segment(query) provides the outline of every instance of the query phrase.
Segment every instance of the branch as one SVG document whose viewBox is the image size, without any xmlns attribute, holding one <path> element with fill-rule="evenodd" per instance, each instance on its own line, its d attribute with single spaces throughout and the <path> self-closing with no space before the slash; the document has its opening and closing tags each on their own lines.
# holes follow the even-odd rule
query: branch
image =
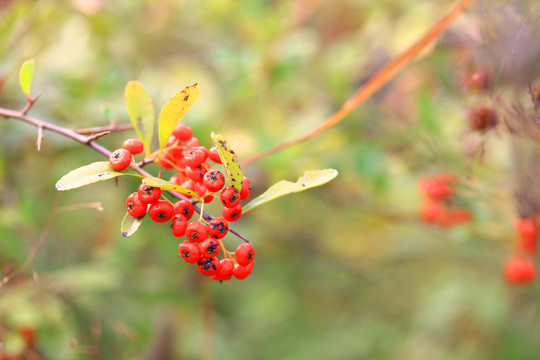
<svg viewBox="0 0 540 360">
<path fill-rule="evenodd" d="M 474 0 L 461 0 L 441 19 L 437 22 L 418 40 L 402 53 L 393 58 L 380 69 L 361 87 L 357 91 L 354 95 L 349 98 L 339 110 L 314 129 L 294 139 L 283 142 L 259 153 L 253 155 L 244 160 L 241 165 L 246 166 L 265 157 L 306 141 L 316 136 L 337 124 L 358 106 L 392 79 L 405 67 L 423 50 L 432 42 L 440 36 Z"/>
</svg>

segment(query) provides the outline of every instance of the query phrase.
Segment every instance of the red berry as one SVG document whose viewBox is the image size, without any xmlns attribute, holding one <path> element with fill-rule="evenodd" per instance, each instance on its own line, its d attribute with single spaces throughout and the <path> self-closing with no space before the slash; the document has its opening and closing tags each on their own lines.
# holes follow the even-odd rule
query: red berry
<svg viewBox="0 0 540 360">
<path fill-rule="evenodd" d="M 198 245 L 192 242 L 188 241 L 185 241 L 179 244 L 179 252 L 181 256 L 186 262 L 191 263 L 195 263 L 199 261 L 200 259 L 200 250 Z"/>
<path fill-rule="evenodd" d="M 433 176 L 420 179 L 419 184 L 420 191 L 427 197 L 433 200 L 444 200 L 449 198 L 452 196 L 453 192 L 452 188 L 448 184 L 448 182 L 445 178 L 437 176 Z"/>
<path fill-rule="evenodd" d="M 527 252 L 535 254 L 537 250 L 537 230 L 533 220 L 531 219 L 519 219 L 516 223 L 516 227 L 519 234 L 518 244 L 521 249 Z"/>
<path fill-rule="evenodd" d="M 235 251 L 235 258 L 238 264 L 245 266 L 252 262 L 254 258 L 255 253 L 252 245 L 248 243 L 243 243 L 239 245 L 238 246 Z"/>
<path fill-rule="evenodd" d="M 202 241 L 200 245 L 201 255 L 204 258 L 212 258 L 216 256 L 219 252 L 221 248 L 219 243 L 217 240 L 211 239 L 207 239 L 203 241 Z"/>
<path fill-rule="evenodd" d="M 196 167 L 200 165 L 205 161 L 207 157 L 207 153 L 206 152 L 203 148 L 199 146 L 200 147 L 194 147 L 187 150 L 184 155 L 185 163 L 188 166 L 192 167 Z"/>
<path fill-rule="evenodd" d="M 217 258 L 213 257 L 215 258 L 207 259 L 198 262 L 198 269 L 203 275 L 210 276 L 216 273 L 221 269 L 221 264 L 220 262 Z"/>
<path fill-rule="evenodd" d="M 245 200 L 248 198 L 249 198 L 251 192 L 250 181 L 247 177 L 243 176 L 242 188 L 240 192 L 240 196 L 241 200 Z"/>
<path fill-rule="evenodd" d="M 210 170 L 204 175 L 203 182 L 209 192 L 218 192 L 223 188 L 225 181 L 224 175 L 219 171 L 217 170 Z"/>
<path fill-rule="evenodd" d="M 240 280 L 241 280 L 247 277 L 251 272 L 253 268 L 254 263 L 252 262 L 247 265 L 243 266 L 239 264 L 235 264 L 232 273 L 234 277 Z"/>
<path fill-rule="evenodd" d="M 118 149 L 111 153 L 109 160 L 111 167 L 115 170 L 119 171 L 125 169 L 130 165 L 132 157 L 131 153 L 128 150 L 124 149 Z"/>
<path fill-rule="evenodd" d="M 233 222 L 237 220 L 241 217 L 242 213 L 242 206 L 239 204 L 232 208 L 224 207 L 222 210 L 222 214 L 223 218 L 230 222 Z"/>
<path fill-rule="evenodd" d="M 205 170 L 201 165 L 195 167 L 187 166 L 186 169 L 186 177 L 197 182 L 202 182 L 204 178 L 205 172 L 206 174 L 206 168 Z"/>
<path fill-rule="evenodd" d="M 158 200 L 151 205 L 148 211 L 148 213 L 151 219 L 157 222 L 166 222 L 172 217 L 174 213 L 174 209 L 172 204 L 165 200 Z"/>
<path fill-rule="evenodd" d="M 212 195 L 209 195 L 205 196 L 202 200 L 202 202 L 206 204 L 212 202 L 214 198 L 214 196 Z"/>
<path fill-rule="evenodd" d="M 139 198 L 143 203 L 150 204 L 151 204 L 155 202 L 160 199 L 161 193 L 161 189 L 157 187 L 153 187 L 143 183 L 139 186 L 138 191 Z"/>
<path fill-rule="evenodd" d="M 185 179 L 183 175 L 179 173 L 174 175 L 168 180 L 171 182 L 180 186 Z"/>
<path fill-rule="evenodd" d="M 126 207 L 129 214 L 133 217 L 140 217 L 146 214 L 147 208 L 147 204 L 141 202 L 138 196 L 138 193 L 134 192 L 127 197 L 126 203 Z"/>
<path fill-rule="evenodd" d="M 173 132 L 173 134 L 176 138 L 181 140 L 183 141 L 187 141 L 192 138 L 192 136 L 193 132 L 191 128 L 185 125 L 180 123 Z"/>
<path fill-rule="evenodd" d="M 121 148 L 122 148 L 127 150 L 133 154 L 139 154 L 143 152 L 144 148 L 143 142 L 141 140 L 132 138 L 133 139 L 128 139 L 123 142 L 121 146 Z"/>
<path fill-rule="evenodd" d="M 222 164 L 221 163 L 221 159 L 217 150 L 217 147 L 213 146 L 215 147 L 211 147 L 208 151 L 208 157 L 213 161 L 216 163 Z"/>
<path fill-rule="evenodd" d="M 232 273 L 234 268 L 234 263 L 231 259 L 227 258 L 223 258 L 225 259 L 220 260 L 221 266 L 219 271 L 215 274 L 210 277 L 215 280 L 228 280 L 232 277 Z"/>
<path fill-rule="evenodd" d="M 208 231 L 206 225 L 205 225 L 199 221 L 195 221 L 193 222 L 188 224 L 186 230 L 186 237 L 191 241 L 196 242 L 200 242 L 204 240 L 208 237 Z"/>
<path fill-rule="evenodd" d="M 505 277 L 509 283 L 514 284 L 529 283 L 534 282 L 536 275 L 535 267 L 533 262 L 525 258 L 516 256 L 508 259 L 505 268 Z"/>
<path fill-rule="evenodd" d="M 191 219 L 194 213 L 194 207 L 192 203 L 188 200 L 180 200 L 175 203 L 173 207 L 174 207 L 174 213 L 177 214 L 183 215 L 186 219 L 187 220 Z"/>
<path fill-rule="evenodd" d="M 187 149 L 194 147 L 196 147 L 200 145 L 199 140 L 197 137 L 192 137 L 191 139 L 187 140 L 185 145 Z"/>
<path fill-rule="evenodd" d="M 183 215 L 179 214 L 175 214 L 172 218 L 172 231 L 173 235 L 177 237 L 181 237 L 185 235 L 185 233 L 187 225 L 187 220 Z"/>
<path fill-rule="evenodd" d="M 221 193 L 220 198 L 223 205 L 228 208 L 232 208 L 238 205 L 240 201 L 240 195 L 239 191 L 235 188 L 231 186 L 227 186 L 229 187 L 224 188 Z"/>
<path fill-rule="evenodd" d="M 227 234 L 228 230 L 228 224 L 226 220 L 222 218 L 213 218 L 208 224 L 208 233 L 211 238 L 218 239 L 222 239 Z"/>
</svg>

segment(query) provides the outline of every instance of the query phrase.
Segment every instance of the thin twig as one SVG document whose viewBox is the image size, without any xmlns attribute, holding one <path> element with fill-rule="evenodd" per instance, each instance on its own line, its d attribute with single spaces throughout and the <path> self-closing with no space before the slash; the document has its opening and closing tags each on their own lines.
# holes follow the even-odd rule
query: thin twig
<svg viewBox="0 0 540 360">
<path fill-rule="evenodd" d="M 88 128 L 82 129 L 75 129 L 74 131 L 80 134 L 90 134 L 107 131 L 108 132 L 120 132 L 124 131 L 131 130 L 134 128 L 132 124 L 124 124 L 118 125 L 118 124 L 114 122 L 109 125 L 105 126 Z"/>
<path fill-rule="evenodd" d="M 312 130 L 298 137 L 279 144 L 245 159 L 241 164 L 243 167 L 263 158 L 308 140 L 327 130 L 337 124 L 345 117 L 370 96 L 391 80 L 423 50 L 443 33 L 474 0 L 461 0 L 441 19 L 432 26 L 425 34 L 402 53 L 394 57 L 380 69 L 361 87 L 357 91 L 354 95 L 350 97 L 340 109 Z"/>
</svg>

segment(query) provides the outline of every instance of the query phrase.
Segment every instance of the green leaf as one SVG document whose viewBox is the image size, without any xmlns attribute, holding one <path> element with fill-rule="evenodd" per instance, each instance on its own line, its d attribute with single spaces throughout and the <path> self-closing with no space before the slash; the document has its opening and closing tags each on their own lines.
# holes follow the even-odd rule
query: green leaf
<svg viewBox="0 0 540 360">
<path fill-rule="evenodd" d="M 102 109 L 103 115 L 107 121 L 112 122 L 117 119 L 117 116 L 115 112 L 107 105 L 105 105 Z"/>
<path fill-rule="evenodd" d="M 109 161 L 104 161 L 100 162 L 96 162 L 73 170 L 61 178 L 56 184 L 56 190 L 61 191 L 77 188 L 94 183 L 114 178 L 120 176 L 130 176 L 142 178 L 142 176 L 136 174 L 124 172 L 118 172 L 111 168 Z"/>
<path fill-rule="evenodd" d="M 182 194 L 191 196 L 196 198 L 200 200 L 199 195 L 193 191 L 186 188 L 180 185 L 164 180 L 160 178 L 152 177 L 147 177 L 142 180 L 143 183 L 150 186 L 155 187 L 161 188 L 161 189 L 174 191 Z"/>
<path fill-rule="evenodd" d="M 35 65 L 33 59 L 31 59 L 23 62 L 20 69 L 19 79 L 21 88 L 28 98 L 31 98 L 30 93 L 30 89 Z"/>
<path fill-rule="evenodd" d="M 124 237 L 127 237 L 133 235 L 138 229 L 141 224 L 143 219 L 144 219 L 145 215 L 142 216 L 137 218 L 132 216 L 128 213 L 127 212 L 121 224 L 121 232 Z"/>
<path fill-rule="evenodd" d="M 125 91 L 125 95 L 126 107 L 132 123 L 140 140 L 143 142 L 145 150 L 146 156 L 149 157 L 151 149 L 151 144 L 153 133 L 155 118 L 155 114 L 152 101 L 141 82 L 136 81 L 129 81 L 126 86 Z"/>
<path fill-rule="evenodd" d="M 195 101 L 199 93 L 199 87 L 197 83 L 186 87 L 184 89 L 173 96 L 168 101 L 163 107 L 160 113 L 158 122 L 159 128 L 159 137 L 160 151 L 164 148 L 170 136 L 182 119 L 187 111 Z"/>
<path fill-rule="evenodd" d="M 230 185 L 237 189 L 240 192 L 242 188 L 243 177 L 243 173 L 241 169 L 237 158 L 234 152 L 228 145 L 225 139 L 222 135 L 218 134 L 211 133 L 212 139 L 217 148 L 217 150 L 224 168 Z"/>
<path fill-rule="evenodd" d="M 333 169 L 324 169 L 322 170 L 316 170 L 308 171 L 294 183 L 289 181 L 283 180 L 276 183 L 269 188 L 262 194 L 248 203 L 248 204 L 243 207 L 242 212 L 245 213 L 258 206 L 280 197 L 292 193 L 300 192 L 324 184 L 335 178 L 338 174 L 337 170 Z"/>
</svg>

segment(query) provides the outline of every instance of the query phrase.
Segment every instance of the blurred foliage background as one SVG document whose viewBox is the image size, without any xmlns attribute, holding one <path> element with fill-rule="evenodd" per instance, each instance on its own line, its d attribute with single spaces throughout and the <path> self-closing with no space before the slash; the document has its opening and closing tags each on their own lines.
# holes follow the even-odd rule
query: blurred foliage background
<svg viewBox="0 0 540 360">
<path fill-rule="evenodd" d="M 510 134 L 502 128 L 481 135 L 469 130 L 465 117 L 468 106 L 505 102 L 531 108 L 525 85 L 538 77 L 531 59 L 537 59 L 538 3 L 523 1 L 480 1 L 467 11 L 440 40 L 395 79 L 333 129 L 308 142 L 269 157 L 245 168 L 256 196 L 278 179 L 296 180 L 306 170 L 335 167 L 340 173 L 337 179 L 320 188 L 283 198 L 249 213 L 233 226 L 253 242 L 257 253 L 255 269 L 247 280 L 218 283 L 202 277 L 195 268 L 177 258 L 178 241 L 167 227 L 146 221 L 134 236 L 123 239 L 118 228 L 125 212 L 125 197 L 137 187 L 137 181 L 123 178 L 59 194 L 53 184 L 69 170 L 103 159 L 91 149 L 48 132 L 40 152 L 35 149 L 36 129 L 15 120 L 0 119 L 0 264 L 6 274 L 20 267 L 41 235 L 47 238 L 28 269 L 0 288 L 0 350 L 29 359 L 485 359 L 536 359 L 540 330 L 538 286 L 510 287 L 501 276 L 504 260 L 513 250 L 518 209 L 513 198 L 515 175 Z M 202 92 L 184 120 L 207 146 L 211 130 L 224 134 L 241 159 L 307 131 L 337 110 L 374 71 L 413 42 L 450 7 L 453 1 L 357 0 L 302 0 L 198 1 L 0 0 L 0 107 L 21 109 L 26 101 L 18 86 L 18 68 L 26 58 L 36 59 L 33 93 L 42 94 L 30 115 L 67 127 L 80 128 L 107 125 L 102 107 L 111 106 L 124 124 L 129 122 L 122 95 L 127 80 L 141 80 L 152 97 L 157 110 L 181 88 L 198 81 Z M 474 213 L 474 221 L 452 229 L 425 225 L 417 216 L 422 200 L 416 185 L 419 177 L 440 172 L 454 173 L 460 180 L 456 202 Z M 495 88 L 490 95 L 464 93 L 459 78 L 478 65 L 493 72 Z M 49 229 L 45 225 L 56 200 L 60 208 L 101 201 L 103 211 L 87 208 L 57 213 Z M 134 132 L 110 134 L 98 141 L 112 150 Z M 24 333 L 35 331 L 34 348 L 25 350 Z M 521 83 L 509 70 L 519 63 Z M 518 142 L 534 148 L 535 143 L 520 137 Z M 225 242 L 235 245 L 239 240 L 229 235 Z"/>
</svg>

